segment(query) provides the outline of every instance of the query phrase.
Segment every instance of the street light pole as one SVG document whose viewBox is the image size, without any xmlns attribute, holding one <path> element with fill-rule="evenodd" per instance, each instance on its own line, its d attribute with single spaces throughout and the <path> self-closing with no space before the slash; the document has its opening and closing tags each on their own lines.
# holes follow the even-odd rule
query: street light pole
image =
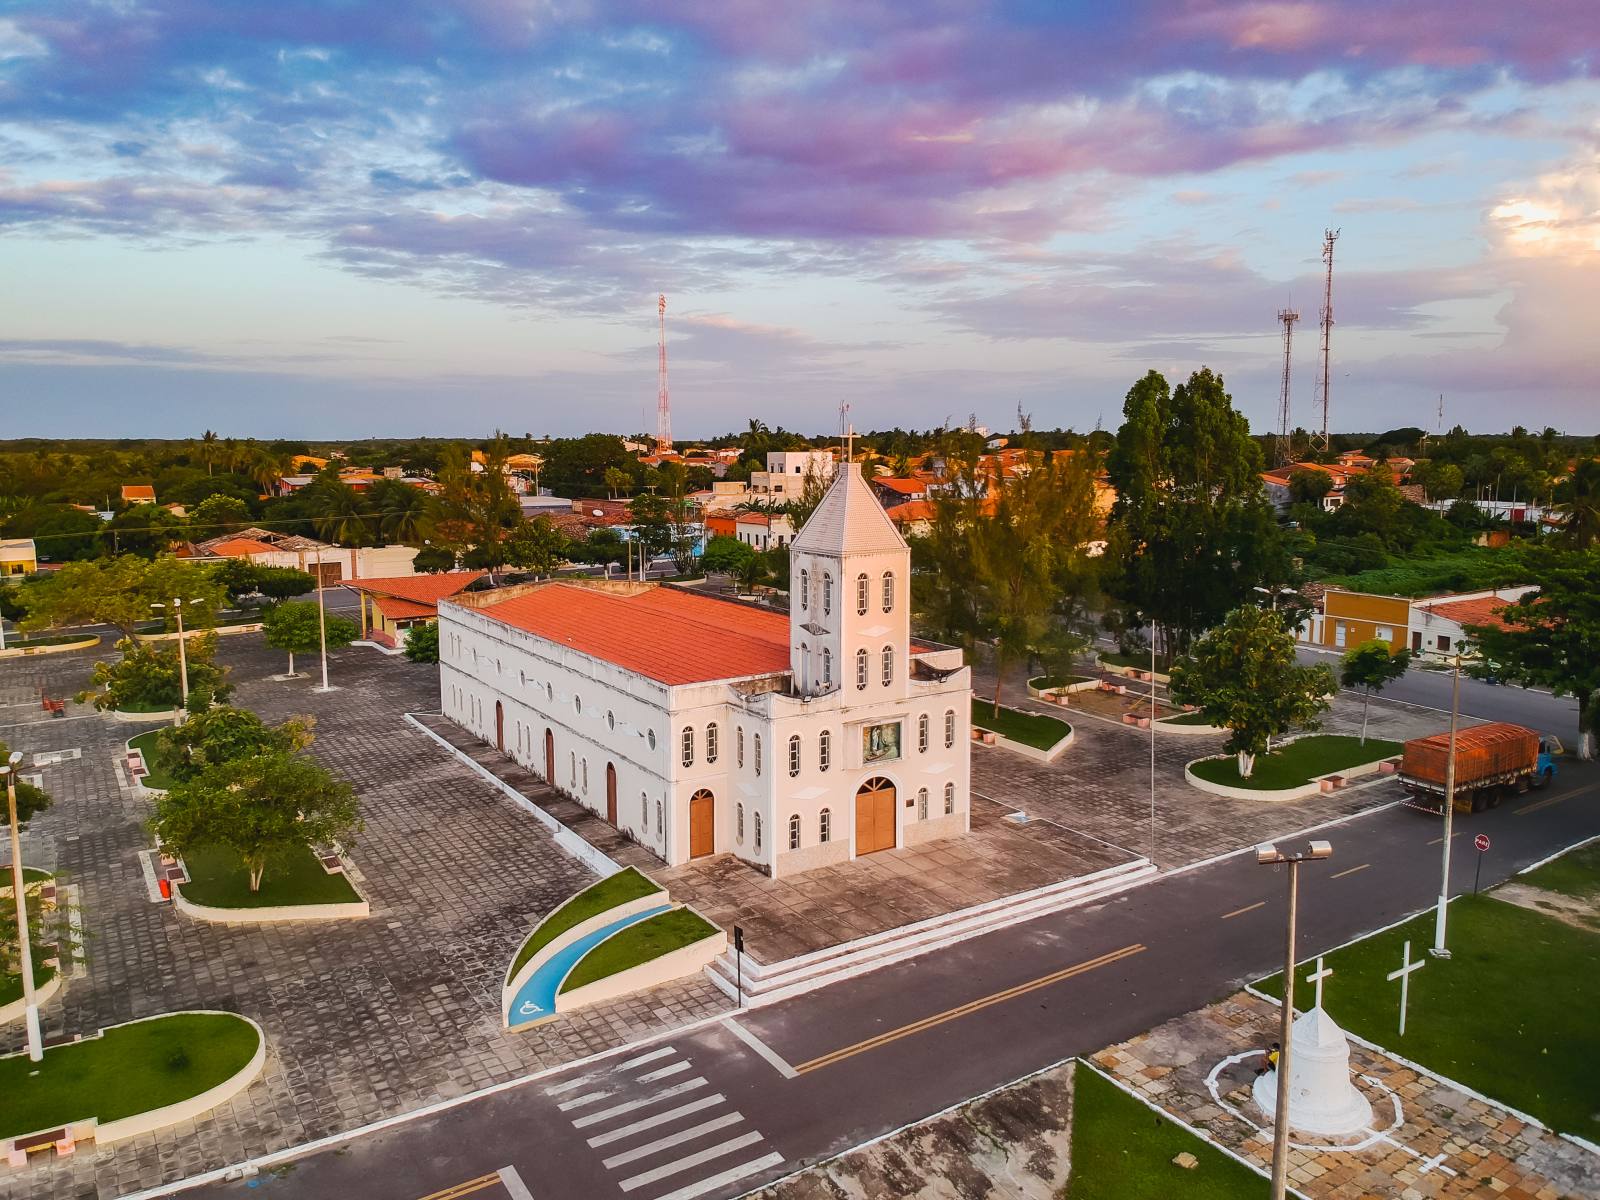
<svg viewBox="0 0 1600 1200">
<path fill-rule="evenodd" d="M 1150 860 L 1154 866 L 1157 855 L 1156 767 L 1156 650 L 1154 626 L 1152 624 L 1150 637 L 1151 649 L 1150 696 L 1151 710 L 1149 718 L 1150 726 Z"/>
<path fill-rule="evenodd" d="M 16 914 L 29 1060 L 36 1062 L 42 1060 L 42 1042 L 34 981 L 30 933 L 27 916 L 16 792 L 16 769 L 22 758 L 20 753 L 13 752 L 5 763 L 0 764 L 0 773 L 5 774 L 9 825 L 12 883 Z"/>
<path fill-rule="evenodd" d="M 1459 690 L 1461 666 L 1461 654 L 1458 648 L 1455 656 L 1452 689 L 1452 704 L 1450 720 L 1443 806 L 1444 830 L 1442 853 L 1441 888 L 1437 905 L 1435 943 L 1430 952 L 1433 956 L 1448 959 L 1450 955 L 1446 942 L 1453 822 L 1459 707 Z"/>
<path fill-rule="evenodd" d="M 183 620 L 184 599 L 176 597 L 172 601 L 172 609 L 175 615 L 180 666 L 180 684 L 181 700 L 179 712 L 174 722 L 175 726 L 182 723 L 186 714 L 189 695 L 189 683 L 187 674 L 186 641 Z M 152 608 L 166 609 L 166 605 L 159 602 L 151 603 Z M 189 604 L 200 603 L 200 598 L 191 598 Z"/>
<path fill-rule="evenodd" d="M 322 551 L 318 549 L 317 554 L 317 593 L 319 616 L 319 629 L 321 664 L 321 685 L 318 690 L 324 692 L 331 690 L 328 678 L 324 591 L 324 580 Z"/>
<path fill-rule="evenodd" d="M 1301 862 L 1324 859 L 1332 854 L 1331 844 L 1326 841 L 1312 841 L 1302 850 L 1284 852 L 1269 842 L 1256 847 L 1257 862 L 1261 865 L 1288 865 L 1287 895 L 1288 899 L 1283 976 L 1283 1001 L 1280 1017 L 1279 1055 L 1277 1069 L 1271 1184 L 1271 1200 L 1285 1200 L 1289 1122 L 1288 1117 L 1296 953 L 1298 867 Z"/>
</svg>

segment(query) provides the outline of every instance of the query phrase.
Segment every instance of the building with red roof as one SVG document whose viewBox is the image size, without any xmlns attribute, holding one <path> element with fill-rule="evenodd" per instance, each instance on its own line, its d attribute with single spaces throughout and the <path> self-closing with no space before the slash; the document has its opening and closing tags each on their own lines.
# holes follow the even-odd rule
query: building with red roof
<svg viewBox="0 0 1600 1200">
<path fill-rule="evenodd" d="M 415 626 L 435 623 L 438 616 L 438 602 L 459 594 L 485 575 L 485 571 L 469 570 L 383 578 L 343 579 L 341 583 L 359 594 L 362 637 L 389 647 L 402 647 L 409 630 Z"/>
</svg>

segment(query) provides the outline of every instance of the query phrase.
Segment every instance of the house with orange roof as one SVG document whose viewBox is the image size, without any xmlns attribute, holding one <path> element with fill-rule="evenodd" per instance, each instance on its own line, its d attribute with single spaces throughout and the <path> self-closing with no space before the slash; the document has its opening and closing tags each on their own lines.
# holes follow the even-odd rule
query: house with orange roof
<svg viewBox="0 0 1600 1200">
<path fill-rule="evenodd" d="M 1504 624 L 1499 611 L 1537 588 L 1530 585 L 1416 599 L 1398 596 L 1361 593 L 1333 587 L 1324 588 L 1314 599 L 1317 607 L 1298 632 L 1300 642 L 1340 653 L 1372 640 L 1382 641 L 1393 655 L 1407 649 L 1419 657 L 1446 658 L 1459 652 L 1470 658 L 1476 654 L 1467 626 Z"/>
<path fill-rule="evenodd" d="M 156 504 L 156 493 L 152 484 L 123 484 L 120 490 L 121 499 L 124 504 L 131 505 Z"/>
<path fill-rule="evenodd" d="M 437 622 L 439 601 L 457 595 L 486 575 L 484 571 L 470 570 L 381 578 L 343 579 L 340 583 L 358 593 L 362 638 L 393 649 L 403 648 L 408 632 L 416 626 Z"/>
<path fill-rule="evenodd" d="M 856 467 L 842 468 L 792 545 L 790 612 L 665 584 L 568 579 L 460 594 L 439 601 L 441 711 L 669 864 L 725 853 L 769 876 L 784 877 L 899 847 L 963 835 L 969 827 L 971 677 L 960 650 L 917 642 L 910 637 L 910 551 Z"/>
</svg>

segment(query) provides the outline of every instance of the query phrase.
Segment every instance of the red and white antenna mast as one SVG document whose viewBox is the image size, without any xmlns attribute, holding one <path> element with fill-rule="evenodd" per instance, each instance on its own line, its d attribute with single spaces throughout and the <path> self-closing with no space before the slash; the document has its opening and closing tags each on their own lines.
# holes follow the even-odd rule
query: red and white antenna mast
<svg viewBox="0 0 1600 1200">
<path fill-rule="evenodd" d="M 672 441 L 666 346 L 665 341 L 665 320 L 666 300 L 664 294 L 658 294 L 659 333 L 658 352 L 658 398 L 656 448 L 658 453 L 671 452 Z"/>
<path fill-rule="evenodd" d="M 1313 434 L 1313 446 L 1325 453 L 1330 447 L 1329 412 L 1329 387 L 1331 344 L 1331 330 L 1334 324 L 1332 301 L 1332 288 L 1334 257 L 1334 245 L 1340 234 L 1340 230 L 1326 228 L 1322 252 L 1322 261 L 1326 264 L 1325 289 L 1321 315 L 1321 374 L 1317 391 L 1320 401 L 1322 424 L 1320 435 Z"/>
</svg>

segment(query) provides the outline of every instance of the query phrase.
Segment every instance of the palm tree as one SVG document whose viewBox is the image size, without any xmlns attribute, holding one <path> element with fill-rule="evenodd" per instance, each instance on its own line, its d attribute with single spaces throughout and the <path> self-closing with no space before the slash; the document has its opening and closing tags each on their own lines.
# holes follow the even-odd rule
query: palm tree
<svg viewBox="0 0 1600 1200">
<path fill-rule="evenodd" d="M 1554 507 L 1563 515 L 1561 541 L 1574 549 L 1583 550 L 1600 543 L 1600 459 L 1590 458 L 1578 464 L 1565 486 L 1565 498 Z"/>
<path fill-rule="evenodd" d="M 289 471 L 291 456 L 264 446 L 257 446 L 253 450 L 248 466 L 248 475 L 263 493 L 270 493 L 281 477 Z"/>
<path fill-rule="evenodd" d="M 375 522 L 377 532 L 386 542 L 413 544 L 420 542 L 428 514 L 426 498 L 418 488 L 395 479 L 386 479 L 376 483 L 368 492 L 367 497 Z"/>
<path fill-rule="evenodd" d="M 360 545 L 369 535 L 368 514 L 360 494 L 338 478 L 320 478 L 306 489 L 309 510 L 315 530 L 323 540 L 343 545 Z"/>
<path fill-rule="evenodd" d="M 202 453 L 206 460 L 208 469 L 208 475 L 213 474 L 213 464 L 216 444 L 218 440 L 218 435 L 210 429 L 206 429 L 201 437 Z"/>
</svg>

